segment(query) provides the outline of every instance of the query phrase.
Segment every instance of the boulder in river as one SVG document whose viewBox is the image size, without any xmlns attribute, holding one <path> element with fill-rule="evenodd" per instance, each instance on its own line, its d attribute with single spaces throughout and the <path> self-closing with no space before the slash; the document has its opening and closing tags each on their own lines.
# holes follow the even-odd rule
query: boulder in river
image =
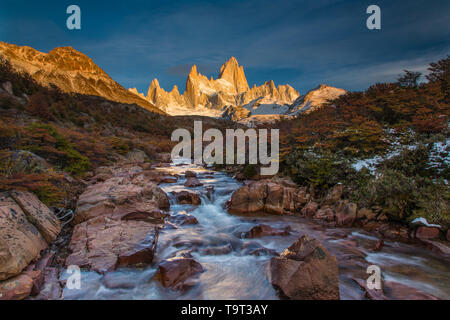
<svg viewBox="0 0 450 320">
<path fill-rule="evenodd" d="M 290 227 L 288 226 L 286 227 L 282 230 L 276 229 L 268 225 L 264 224 L 260 224 L 258 225 L 253 227 L 248 231 L 243 234 L 243 238 L 258 238 L 266 236 L 286 236 L 290 234 Z"/>
<path fill-rule="evenodd" d="M 199 194 L 194 192 L 188 191 L 186 191 L 182 190 L 184 191 L 172 192 L 172 193 L 179 204 L 185 204 L 200 205 L 201 203 L 201 199 Z"/>
<path fill-rule="evenodd" d="M 278 257 L 274 257 L 270 260 L 269 267 L 269 279 L 272 284 L 279 292 L 282 297 L 298 300 L 336 300 L 340 298 L 339 292 L 338 273 L 338 265 L 336 257 L 330 255 L 326 249 L 316 239 L 311 239 L 307 236 L 302 236 L 288 248 Z"/>
<path fill-rule="evenodd" d="M 203 186 L 203 182 L 202 184 L 196 177 L 190 177 L 192 178 L 188 178 L 184 185 L 185 186 L 191 188 L 200 187 L 198 186 Z"/>
<path fill-rule="evenodd" d="M 173 289 L 182 289 L 188 279 L 204 271 L 202 265 L 195 260 L 191 258 L 178 257 L 174 257 L 163 261 L 160 263 L 157 276 L 164 287 L 169 287 Z"/>
<path fill-rule="evenodd" d="M 286 186 L 280 183 L 269 180 L 262 180 L 252 182 L 234 192 L 229 202 L 229 212 L 241 214 L 246 213 L 254 213 L 263 212 L 280 215 L 287 214 L 291 214 L 300 209 L 304 199 L 305 198 L 304 189 L 295 188 L 290 186 Z"/>
</svg>

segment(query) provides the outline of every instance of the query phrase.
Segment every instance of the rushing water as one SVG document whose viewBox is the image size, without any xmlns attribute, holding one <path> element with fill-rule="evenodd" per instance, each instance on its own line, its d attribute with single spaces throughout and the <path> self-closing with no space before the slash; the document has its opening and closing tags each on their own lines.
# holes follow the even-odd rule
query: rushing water
<svg viewBox="0 0 450 320">
<path fill-rule="evenodd" d="M 177 229 L 165 228 L 161 230 L 155 260 L 151 267 L 144 269 L 123 268 L 103 276 L 93 272 L 82 272 L 81 290 L 64 289 L 64 299 L 278 299 L 277 294 L 268 281 L 267 266 L 270 256 L 255 256 L 248 253 L 250 248 L 265 247 L 281 252 L 297 239 L 300 235 L 306 234 L 319 240 L 338 259 L 339 265 L 341 299 L 364 299 L 364 294 L 352 278 L 365 279 L 369 276 L 366 272 L 367 266 L 373 264 L 378 265 L 381 269 L 385 280 L 398 282 L 444 299 L 450 299 L 450 265 L 449 260 L 417 246 L 396 242 L 385 242 L 382 252 L 375 252 L 371 250 L 378 241 L 377 237 L 356 229 L 328 228 L 299 217 L 261 216 L 244 217 L 229 215 L 224 208 L 224 204 L 241 184 L 224 173 L 211 171 L 197 166 L 176 164 L 161 170 L 182 175 L 177 183 L 159 185 L 170 196 L 172 191 L 185 190 L 183 173 L 187 170 L 195 171 L 204 186 L 191 189 L 199 192 L 202 196 L 202 204 L 198 206 L 176 204 L 171 198 L 171 212 L 185 211 L 196 217 L 200 224 L 183 226 Z M 180 292 L 164 288 L 153 277 L 161 260 L 171 257 L 178 251 L 192 249 L 192 255 L 206 270 L 191 281 L 189 289 Z M 292 227 L 291 236 L 265 237 L 258 239 L 241 239 L 240 235 L 259 223 L 265 223 L 277 228 Z M 210 249 L 227 247 L 233 248 L 229 254 L 213 255 Z M 206 186 L 214 186 L 214 192 L 211 200 L 206 197 Z M 67 275 L 63 274 L 61 278 L 66 279 Z"/>
</svg>

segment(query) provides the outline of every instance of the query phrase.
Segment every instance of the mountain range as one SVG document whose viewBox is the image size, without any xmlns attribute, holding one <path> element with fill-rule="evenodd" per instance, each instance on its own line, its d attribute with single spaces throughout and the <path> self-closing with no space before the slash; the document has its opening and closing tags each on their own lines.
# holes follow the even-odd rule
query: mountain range
<svg viewBox="0 0 450 320">
<path fill-rule="evenodd" d="M 131 104 L 136 104 L 150 111 L 172 115 L 201 115 L 215 117 L 223 117 L 235 121 L 249 122 L 254 121 L 263 121 L 298 115 L 303 112 L 308 112 L 320 106 L 329 99 L 333 99 L 346 92 L 345 90 L 322 85 L 303 96 L 291 86 L 287 84 L 276 86 L 272 79 L 259 86 L 254 85 L 250 88 L 246 78 L 243 66 L 233 57 L 223 64 L 219 71 L 217 79 L 209 78 L 198 72 L 196 65 L 193 65 L 187 77 L 185 91 L 181 94 L 176 84 L 171 91 L 167 91 L 160 87 L 159 82 L 156 78 L 151 82 L 147 94 L 140 93 L 136 88 L 126 89 L 116 82 L 89 57 L 71 47 L 59 47 L 52 50 L 47 54 L 26 46 L 21 46 L 0 42 L 0 55 L 9 61 L 16 71 L 29 73 L 36 81 L 45 86 L 55 85 L 65 92 L 72 92 L 103 97 L 113 101 Z"/>
</svg>

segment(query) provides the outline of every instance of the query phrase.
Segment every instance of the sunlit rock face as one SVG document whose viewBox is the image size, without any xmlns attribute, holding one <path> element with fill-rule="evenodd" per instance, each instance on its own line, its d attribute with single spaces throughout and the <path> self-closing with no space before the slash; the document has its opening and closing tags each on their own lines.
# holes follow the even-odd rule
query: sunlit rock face
<svg viewBox="0 0 450 320">
<path fill-rule="evenodd" d="M 87 56 L 71 47 L 59 47 L 52 50 L 48 53 L 44 53 L 27 46 L 21 46 L 0 42 L 0 56 L 10 62 L 14 69 L 20 72 L 24 72 L 29 74 L 39 83 L 45 86 L 55 85 L 64 92 L 71 92 L 89 95 L 100 96 L 113 101 L 131 104 L 135 103 L 142 107 L 155 112 L 160 112 L 156 107 L 143 97 L 138 95 L 137 90 L 133 92 L 126 89 L 116 82 Z"/>
<path fill-rule="evenodd" d="M 193 65 L 187 78 L 185 90 L 181 95 L 176 85 L 169 93 L 161 88 L 157 79 L 154 79 L 151 83 L 146 98 L 149 102 L 171 115 L 179 115 L 196 114 L 220 117 L 227 108 L 232 107 L 243 107 L 248 109 L 249 106 L 254 107 L 262 103 L 268 102 L 280 106 L 288 105 L 294 102 L 300 95 L 295 89 L 288 85 L 280 85 L 276 87 L 273 81 L 268 81 L 260 86 L 249 87 L 245 74 L 243 66 L 240 66 L 236 58 L 231 57 L 220 69 L 217 79 L 210 78 L 210 79 L 198 72 L 197 67 Z M 130 89 L 130 91 L 137 95 L 142 96 L 136 89 Z"/>
</svg>

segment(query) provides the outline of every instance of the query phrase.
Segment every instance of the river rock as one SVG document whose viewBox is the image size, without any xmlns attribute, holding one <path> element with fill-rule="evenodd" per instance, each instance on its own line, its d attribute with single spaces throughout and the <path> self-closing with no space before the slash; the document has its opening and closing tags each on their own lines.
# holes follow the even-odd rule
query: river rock
<svg viewBox="0 0 450 320">
<path fill-rule="evenodd" d="M 31 294 L 33 286 L 33 278 L 26 274 L 21 274 L 19 275 L 4 281 L 0 281 L 0 300 L 22 300 L 26 298 Z"/>
<path fill-rule="evenodd" d="M 318 205 L 316 202 L 312 201 L 311 200 L 301 211 L 302 216 L 311 217 L 315 215 L 318 209 Z"/>
<path fill-rule="evenodd" d="M 435 239 L 439 238 L 440 230 L 437 228 L 435 227 L 431 227 L 422 226 L 418 227 L 415 233 L 415 237 L 422 240 L 425 239 Z"/>
<path fill-rule="evenodd" d="M 22 204 L 24 209 L 7 193 L 0 193 L 0 280 L 4 280 L 19 274 L 32 261 L 39 257 L 41 250 L 45 249 L 50 241 L 54 239 L 59 229 L 59 224 L 52 212 L 32 194 L 19 192 L 14 195 Z"/>
<path fill-rule="evenodd" d="M 95 217 L 107 215 L 113 218 L 116 206 L 127 204 L 134 206 L 138 203 L 144 203 L 149 208 L 168 210 L 170 206 L 169 198 L 154 182 L 148 181 L 143 174 L 132 177 L 123 176 L 121 177 L 115 177 L 101 183 L 89 186 L 80 196 L 78 200 L 76 212 L 74 220 L 76 224 L 83 222 Z"/>
<path fill-rule="evenodd" d="M 192 215 L 185 212 L 185 211 L 181 211 L 170 215 L 169 221 L 174 223 L 177 225 L 193 225 L 198 224 L 198 220 Z"/>
<path fill-rule="evenodd" d="M 193 276 L 203 272 L 204 270 L 202 265 L 192 258 L 175 257 L 163 261 L 159 264 L 158 277 L 161 283 L 165 287 L 169 287 L 173 289 L 182 289 L 186 280 Z"/>
<path fill-rule="evenodd" d="M 192 178 L 188 178 L 184 185 L 185 186 L 191 188 L 200 187 L 198 186 L 203 186 L 203 182 L 202 184 L 196 177 L 190 177 Z"/>
<path fill-rule="evenodd" d="M 201 203 L 201 199 L 199 194 L 194 192 L 186 191 L 180 191 L 178 192 L 174 191 L 172 193 L 179 204 L 185 204 L 200 205 Z"/>
<path fill-rule="evenodd" d="M 190 172 L 189 170 L 184 173 L 184 174 L 186 178 L 198 177 L 197 176 L 197 174 L 195 172 L 191 171 Z"/>
<path fill-rule="evenodd" d="M 269 180 L 261 180 L 252 182 L 234 192 L 230 200 L 228 209 L 230 213 L 247 213 L 264 212 L 272 214 L 292 214 L 299 209 L 300 199 L 303 200 L 304 196 L 304 190 L 290 187 L 286 187 L 279 183 L 273 182 Z"/>
<path fill-rule="evenodd" d="M 251 229 L 243 234 L 243 238 L 258 238 L 266 236 L 286 236 L 290 234 L 290 227 L 288 226 L 282 230 L 276 229 L 271 227 L 271 226 L 265 224 L 261 224 L 251 228 Z"/>
<path fill-rule="evenodd" d="M 76 265 L 82 268 L 89 268 L 100 273 L 112 271 L 119 266 L 136 266 L 145 265 L 151 263 L 155 252 L 158 238 L 158 226 L 152 223 L 140 221 L 120 221 L 112 219 L 106 216 L 98 216 L 75 226 L 70 244 L 72 254 L 67 257 L 65 266 Z"/>
<path fill-rule="evenodd" d="M 335 220 L 335 214 L 334 210 L 327 206 L 321 208 L 315 213 L 314 218 L 321 220 L 328 221 L 326 222 L 331 222 Z"/>
<path fill-rule="evenodd" d="M 351 202 L 344 202 L 340 201 L 336 207 L 336 224 L 340 226 L 352 226 L 354 222 L 356 219 L 357 209 L 357 205 Z"/>
<path fill-rule="evenodd" d="M 279 292 L 284 297 L 297 300 L 335 300 L 340 298 L 339 294 L 338 275 L 338 265 L 336 257 L 330 255 L 326 249 L 316 239 L 311 239 L 307 236 L 302 236 L 288 248 L 281 253 L 280 257 L 275 257 L 270 260 L 269 267 L 269 279 L 272 284 Z"/>
</svg>

